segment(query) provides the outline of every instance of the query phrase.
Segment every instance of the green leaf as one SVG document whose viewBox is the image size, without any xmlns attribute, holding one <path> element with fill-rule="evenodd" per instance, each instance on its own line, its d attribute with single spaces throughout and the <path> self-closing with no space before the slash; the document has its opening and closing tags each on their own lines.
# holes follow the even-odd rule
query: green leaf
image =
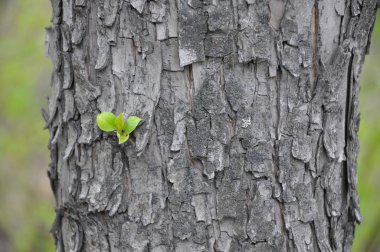
<svg viewBox="0 0 380 252">
<path fill-rule="evenodd" d="M 100 129 L 106 132 L 110 132 L 116 130 L 115 120 L 116 116 L 112 113 L 110 112 L 103 112 L 97 115 L 97 124 Z"/>
<path fill-rule="evenodd" d="M 121 144 L 125 142 L 129 139 L 129 134 L 126 134 L 125 132 L 121 134 L 118 132 L 117 131 L 117 136 L 119 140 L 119 144 Z"/>
<path fill-rule="evenodd" d="M 128 134 L 132 133 L 138 125 L 139 123 L 142 119 L 136 116 L 132 116 L 128 117 L 124 126 L 124 131 Z"/>
<path fill-rule="evenodd" d="M 115 121 L 116 129 L 120 131 L 123 130 L 124 125 L 123 116 L 121 112 L 115 119 Z"/>
</svg>

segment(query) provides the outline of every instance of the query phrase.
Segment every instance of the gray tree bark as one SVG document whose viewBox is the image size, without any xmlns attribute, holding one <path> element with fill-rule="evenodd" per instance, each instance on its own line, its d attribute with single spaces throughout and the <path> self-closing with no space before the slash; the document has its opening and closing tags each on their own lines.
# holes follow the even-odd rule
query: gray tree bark
<svg viewBox="0 0 380 252">
<path fill-rule="evenodd" d="M 361 219 L 356 184 L 358 141 L 357 135 L 359 119 L 358 105 L 359 77 L 376 13 L 376 0 L 186 0 L 52 0 L 53 12 L 52 27 L 47 30 L 47 51 L 53 61 L 52 92 L 45 117 L 50 133 L 51 164 L 49 174 L 56 201 L 56 220 L 52 229 L 58 251 L 184 251 L 350 251 L 356 223 Z M 106 111 L 141 116 L 144 121 L 127 143 L 118 146 L 115 135 L 101 132 L 96 125 L 96 114 Z"/>
</svg>

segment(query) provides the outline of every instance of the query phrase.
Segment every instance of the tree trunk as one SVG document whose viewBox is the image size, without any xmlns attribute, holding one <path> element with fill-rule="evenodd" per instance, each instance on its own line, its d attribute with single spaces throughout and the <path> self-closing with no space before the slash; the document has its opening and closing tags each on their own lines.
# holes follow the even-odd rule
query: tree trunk
<svg viewBox="0 0 380 252">
<path fill-rule="evenodd" d="M 51 136 L 50 146 L 52 160 L 49 175 L 56 200 L 56 220 L 52 230 L 56 240 L 57 251 L 179 251 L 350 251 L 356 223 L 361 220 L 356 185 L 359 113 L 358 108 L 359 76 L 376 12 L 376 0 L 260 1 L 256 0 L 129 0 L 52 0 L 53 11 L 52 28 L 47 29 L 47 50 L 53 62 L 52 93 L 45 117 Z M 118 145 L 115 134 L 101 132 L 96 125 L 96 114 L 106 111 L 142 117 L 144 121 L 125 144 Z"/>
</svg>

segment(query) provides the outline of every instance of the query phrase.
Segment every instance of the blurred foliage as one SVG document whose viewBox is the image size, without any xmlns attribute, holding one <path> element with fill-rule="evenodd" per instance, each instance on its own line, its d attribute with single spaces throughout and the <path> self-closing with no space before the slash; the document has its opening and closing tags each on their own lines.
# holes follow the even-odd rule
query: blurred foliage
<svg viewBox="0 0 380 252">
<path fill-rule="evenodd" d="M 359 131 L 360 149 L 358 164 L 358 186 L 360 197 L 360 203 L 363 220 L 361 225 L 357 226 L 355 234 L 354 246 L 353 251 L 380 252 L 380 200 L 379 196 L 380 188 L 380 98 L 380 12 L 378 12 L 377 17 L 372 36 L 371 42 L 370 53 L 366 57 L 361 76 L 361 83 L 360 104 L 361 118 Z"/>
<path fill-rule="evenodd" d="M 48 138 L 48 132 L 42 130 L 44 124 L 40 112 L 40 107 L 46 107 L 46 97 L 49 92 L 49 87 L 51 68 L 50 62 L 44 55 L 44 27 L 49 25 L 51 13 L 51 8 L 48 0 L 0 0 L 0 203 L 0 248 L 1 252 L 9 245 L 8 252 L 41 252 L 54 251 L 53 239 L 49 233 L 50 228 L 54 218 L 54 202 L 46 173 L 49 161 L 47 146 Z M 380 69 L 380 16 L 373 32 L 370 55 L 367 56 L 361 79 L 361 99 L 360 103 L 361 117 L 360 135 L 361 149 L 359 160 L 359 188 L 363 221 L 361 225 L 357 227 L 353 251 L 364 251 L 369 252 L 380 251 L 380 201 L 378 195 L 380 188 L 380 133 Z"/>
<path fill-rule="evenodd" d="M 54 251 L 54 243 L 49 231 L 54 218 L 54 202 L 46 173 L 49 161 L 49 155 L 47 150 L 48 134 L 47 130 L 42 130 L 44 125 L 40 111 L 41 107 L 46 106 L 46 97 L 49 91 L 51 67 L 49 61 L 44 55 L 44 27 L 50 24 L 51 8 L 49 0 L 11 0 L 7 1 L 1 0 L 0 5 L 0 203 L 0 241 L 7 239 L 10 247 L 5 249 L 4 241 L 0 246 L 0 250 L 23 252 L 37 252 Z"/>
</svg>

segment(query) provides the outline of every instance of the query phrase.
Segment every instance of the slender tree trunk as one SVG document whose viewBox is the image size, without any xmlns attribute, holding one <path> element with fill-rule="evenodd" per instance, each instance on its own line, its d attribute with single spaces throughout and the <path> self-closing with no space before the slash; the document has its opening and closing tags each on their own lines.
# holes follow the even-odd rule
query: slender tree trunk
<svg viewBox="0 0 380 252">
<path fill-rule="evenodd" d="M 376 12 L 376 0 L 288 0 L 149 0 L 52 0 L 53 11 L 52 28 L 47 29 L 47 50 L 54 64 L 49 110 L 45 115 L 51 136 L 50 147 L 52 160 L 49 175 L 56 200 L 56 220 L 52 230 L 56 240 L 57 251 L 179 251 L 350 251 L 356 222 L 361 220 L 356 185 L 359 116 L 358 107 L 359 76 Z M 96 115 L 104 111 L 141 116 L 144 121 L 127 143 L 118 146 L 115 135 L 101 132 L 96 125 Z"/>
</svg>

